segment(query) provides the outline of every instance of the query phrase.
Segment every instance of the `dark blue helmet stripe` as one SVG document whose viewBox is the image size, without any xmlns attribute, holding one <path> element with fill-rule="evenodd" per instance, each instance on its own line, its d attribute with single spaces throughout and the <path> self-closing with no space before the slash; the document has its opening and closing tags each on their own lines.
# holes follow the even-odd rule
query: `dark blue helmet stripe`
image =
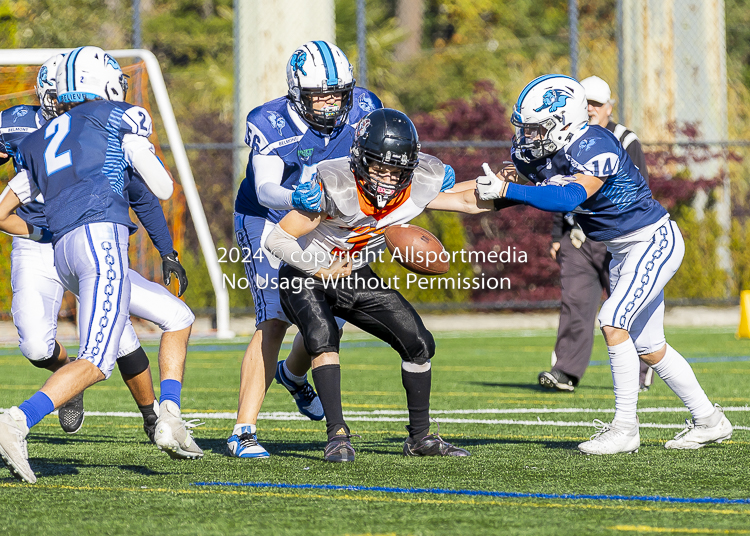
<svg viewBox="0 0 750 536">
<path fill-rule="evenodd" d="M 517 101 L 516 106 L 519 111 L 520 111 L 523 100 L 532 88 L 533 89 L 537 85 L 542 82 L 548 80 L 552 78 L 566 78 L 575 81 L 577 81 L 573 78 L 565 75 L 555 74 L 550 74 L 548 75 L 540 76 L 531 82 L 524 88 Z"/>
<path fill-rule="evenodd" d="M 83 47 L 79 47 L 70 53 L 67 59 L 66 65 L 67 71 L 67 75 L 66 79 L 67 85 L 67 91 L 70 92 L 75 91 L 75 71 L 74 67 L 77 56 Z"/>
<path fill-rule="evenodd" d="M 320 51 L 323 58 L 326 72 L 328 86 L 334 86 L 338 85 L 338 77 L 336 65 L 330 48 L 325 41 L 314 41 L 314 42 Z"/>
</svg>

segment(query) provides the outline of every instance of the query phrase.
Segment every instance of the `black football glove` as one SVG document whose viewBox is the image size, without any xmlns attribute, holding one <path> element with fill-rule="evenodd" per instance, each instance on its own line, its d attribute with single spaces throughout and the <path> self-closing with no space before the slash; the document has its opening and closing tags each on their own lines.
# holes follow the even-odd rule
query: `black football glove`
<svg viewBox="0 0 750 536">
<path fill-rule="evenodd" d="M 178 259 L 178 253 L 174 250 L 172 253 L 162 257 L 162 267 L 164 284 L 168 286 L 171 282 L 172 273 L 174 274 L 179 282 L 178 297 L 182 297 L 188 286 L 188 279 L 184 268 L 180 263 Z"/>
</svg>

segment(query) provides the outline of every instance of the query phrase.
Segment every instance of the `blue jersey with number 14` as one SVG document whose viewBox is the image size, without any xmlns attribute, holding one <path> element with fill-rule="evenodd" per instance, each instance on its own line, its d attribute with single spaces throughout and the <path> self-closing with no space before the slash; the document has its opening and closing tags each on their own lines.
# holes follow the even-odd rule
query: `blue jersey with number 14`
<svg viewBox="0 0 750 536">
<path fill-rule="evenodd" d="M 151 132 L 151 118 L 145 109 L 127 103 L 98 100 L 83 103 L 54 119 L 43 127 L 27 136 L 20 145 L 16 158 L 19 167 L 28 170 L 45 200 L 44 214 L 55 242 L 68 232 L 87 223 L 106 222 L 123 224 L 133 231 L 137 228 L 130 219 L 127 197 L 124 193 L 127 180 L 126 170 L 127 166 L 122 145 L 123 135 L 132 134 L 148 137 Z"/>
<path fill-rule="evenodd" d="M 526 163 L 512 155 L 513 161 L 519 172 L 537 184 L 558 175 L 567 176 L 579 173 L 594 176 L 603 181 L 602 187 L 573 211 L 585 234 L 594 241 L 606 241 L 621 237 L 659 221 L 667 212 L 653 197 L 648 185 L 617 138 L 607 129 L 596 125 L 586 127 L 575 140 L 550 158 L 536 160 Z"/>
</svg>

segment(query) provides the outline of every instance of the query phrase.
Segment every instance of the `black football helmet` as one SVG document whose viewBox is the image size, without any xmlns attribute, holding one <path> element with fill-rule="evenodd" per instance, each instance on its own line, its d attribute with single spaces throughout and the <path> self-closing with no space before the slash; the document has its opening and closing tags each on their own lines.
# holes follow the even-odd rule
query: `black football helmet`
<svg viewBox="0 0 750 536">
<path fill-rule="evenodd" d="M 420 144 L 415 126 L 405 114 L 397 110 L 384 108 L 376 110 L 361 119 L 357 125 L 355 137 L 350 153 L 350 167 L 355 175 L 358 186 L 367 199 L 377 208 L 384 208 L 387 203 L 410 185 L 415 170 L 419 162 Z M 370 175 L 369 170 L 374 162 L 400 169 L 399 178 L 396 184 L 385 183 Z"/>
</svg>

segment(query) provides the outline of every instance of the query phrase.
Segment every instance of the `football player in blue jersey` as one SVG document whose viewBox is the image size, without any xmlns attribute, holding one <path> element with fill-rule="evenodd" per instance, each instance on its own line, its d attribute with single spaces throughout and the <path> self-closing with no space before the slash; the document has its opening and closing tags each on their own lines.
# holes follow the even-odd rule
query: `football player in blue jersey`
<svg viewBox="0 0 750 536">
<path fill-rule="evenodd" d="M 654 199 L 643 177 L 615 136 L 602 126 L 588 125 L 586 91 L 575 79 L 561 75 L 546 75 L 533 80 L 522 91 L 514 107 L 511 121 L 515 127 L 512 155 L 517 174 L 501 171 L 502 179 L 489 172 L 476 180 L 478 193 L 481 199 L 497 199 L 499 203 L 521 203 L 552 212 L 574 212 L 588 239 L 605 242 L 613 257 L 610 267 L 611 295 L 603 304 L 598 317 L 608 349 L 615 392 L 615 414 L 612 423 L 595 422 L 597 430 L 590 440 L 579 445 L 579 451 L 588 454 L 611 454 L 637 451 L 640 445 L 639 422 L 636 414 L 639 386 L 639 358 L 649 364 L 690 410 L 693 418 L 685 429 L 664 445 L 669 449 L 696 449 L 713 442 L 719 443 L 731 437 L 733 428 L 721 409 L 710 402 L 687 361 L 666 342 L 663 327 L 664 307 L 663 288 L 679 268 L 684 254 L 684 241 L 676 224 L 662 206 Z M 519 184 L 518 178 L 530 180 L 533 185 Z"/>
<path fill-rule="evenodd" d="M 247 277 L 250 282 L 256 313 L 256 331 L 246 351 L 242 364 L 237 423 L 228 442 L 231 454 L 240 457 L 268 457 L 268 452 L 257 442 L 256 421 L 266 392 L 274 378 L 288 389 L 295 399 L 301 413 L 314 420 L 321 420 L 324 416 L 322 406 L 306 376 L 311 362 L 300 339 L 296 340 L 288 359 L 277 363 L 282 340 L 290 324 L 280 305 L 278 286 L 279 260 L 261 247 L 265 238 L 277 222 L 292 208 L 314 212 L 319 210 L 321 199 L 320 183 L 311 180 L 317 164 L 323 161 L 348 155 L 354 135 L 354 125 L 366 114 L 383 105 L 371 91 L 355 86 L 352 67 L 345 55 L 338 47 L 325 41 L 311 41 L 298 48 L 292 55 L 286 67 L 288 94 L 253 109 L 247 117 L 246 143 L 251 149 L 246 175 L 239 189 L 235 205 L 235 229 L 238 243 L 243 252 Z"/>
<path fill-rule="evenodd" d="M 129 165 L 138 173 L 131 180 L 142 180 L 159 199 L 167 199 L 173 191 L 172 180 L 154 153 L 148 138 L 151 132 L 151 119 L 147 111 L 137 106 L 111 100 L 123 90 L 119 84 L 122 73 L 116 61 L 98 47 L 82 47 L 72 51 L 58 67 L 56 84 L 60 115 L 24 139 L 16 155 L 21 171 L 0 196 L 0 231 L 37 240 L 53 240 L 56 270 L 64 287 L 78 296 L 80 302 L 79 325 L 81 343 L 78 359 L 58 369 L 32 397 L 0 415 L 0 454 L 16 478 L 32 483 L 37 480 L 28 463 L 26 440 L 29 429 L 52 411 L 95 383 L 109 377 L 115 365 L 123 332 L 127 324 L 131 289 L 127 259 L 128 236 L 134 228 L 123 191 L 127 187 L 125 170 Z M 182 420 L 179 406 L 187 338 L 161 342 L 160 361 L 166 361 L 161 368 L 161 401 L 155 436 L 157 446 L 175 458 L 200 458 L 203 453 L 193 440 L 190 429 L 193 425 Z M 40 192 L 44 197 L 44 211 L 49 231 L 30 225 L 13 213 L 16 208 L 37 198 Z"/>
<path fill-rule="evenodd" d="M 13 241 L 11 256 L 12 315 L 19 335 L 19 346 L 23 355 L 35 366 L 53 372 L 70 361 L 65 347 L 56 340 L 57 320 L 64 289 L 54 266 L 52 245 L 16 237 Z M 41 106 L 18 105 L 0 112 L 0 145 L 12 159 L 24 138 L 56 116 L 56 70 L 64 55 L 56 55 L 45 62 L 39 70 L 35 90 Z M 129 321 L 121 340 L 117 363 L 124 380 L 141 411 L 147 436 L 153 442 L 158 409 L 154 394 L 149 361 Z M 131 269 L 129 273 L 132 286 L 130 312 L 156 324 L 169 333 L 181 331 L 191 326 L 195 317 L 187 306 L 160 285 L 150 282 Z M 175 254 L 171 237 L 158 199 L 145 186 L 142 181 L 130 181 L 125 191 L 130 205 L 143 224 L 163 258 L 166 277 L 174 272 L 180 280 L 180 294 L 187 285 L 187 277 Z M 81 428 L 84 418 L 82 393 L 59 408 L 58 415 L 61 426 L 66 433 L 75 433 Z M 42 202 L 34 201 L 18 208 L 16 212 L 26 223 L 47 228 Z M 128 85 L 124 82 L 121 94 L 113 95 L 113 100 L 124 100 Z"/>
</svg>

